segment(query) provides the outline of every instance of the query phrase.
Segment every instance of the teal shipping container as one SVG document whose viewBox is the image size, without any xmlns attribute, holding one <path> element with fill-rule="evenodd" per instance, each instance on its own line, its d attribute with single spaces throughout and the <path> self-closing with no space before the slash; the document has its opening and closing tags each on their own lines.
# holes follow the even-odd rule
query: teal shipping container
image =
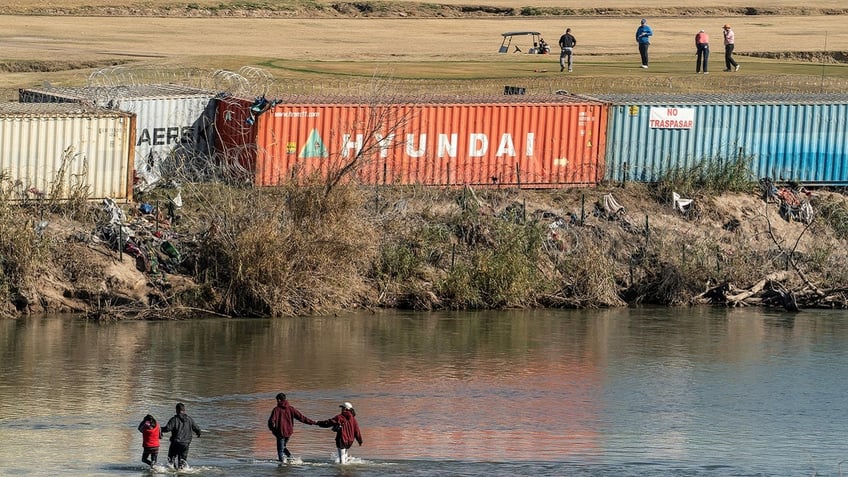
<svg viewBox="0 0 848 477">
<path fill-rule="evenodd" d="M 606 179 L 612 181 L 656 182 L 674 171 L 686 171 L 698 167 L 721 165 L 721 161 L 745 160 L 749 164 L 751 180 L 768 177 L 776 181 L 795 181 L 810 185 L 848 185 L 848 94 L 783 94 L 729 95 L 602 95 L 595 98 L 610 103 L 606 147 Z"/>
</svg>

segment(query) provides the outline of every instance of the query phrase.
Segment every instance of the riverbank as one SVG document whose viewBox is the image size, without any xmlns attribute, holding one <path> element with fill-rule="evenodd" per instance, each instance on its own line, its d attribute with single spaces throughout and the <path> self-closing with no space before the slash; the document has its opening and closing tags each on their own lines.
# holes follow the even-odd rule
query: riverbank
<svg viewBox="0 0 848 477">
<path fill-rule="evenodd" d="M 394 308 L 419 310 L 559 307 L 594 308 L 643 304 L 802 307 L 848 307 L 846 240 L 848 202 L 841 192 L 784 189 L 766 201 L 756 185 L 742 191 L 696 193 L 680 188 L 681 197 L 694 200 L 687 208 L 672 202 L 673 184 L 612 186 L 556 190 L 321 187 L 302 185 L 276 189 L 243 189 L 220 184 L 186 185 L 178 189 L 159 189 L 117 209 L 76 199 L 62 204 L 46 198 L 12 202 L 13 185 L 5 186 L 0 223 L 0 245 L 5 249 L 2 315 L 64 312 L 83 313 L 96 320 L 178 318 L 210 313 L 231 316 L 325 315 L 352 309 Z M 781 202 L 790 193 L 815 211 L 810 221 Z"/>
<path fill-rule="evenodd" d="M 261 190 L 217 183 L 154 191 L 118 208 L 86 202 L 84 195 L 63 203 L 19 190 L 13 182 L 0 178 L 1 316 L 51 312 L 85 313 L 95 319 L 176 318 L 204 313 L 240 316 L 278 316 L 333 313 L 355 308 L 464 309 L 555 307 L 617 307 L 640 303 L 840 307 L 846 307 L 846 208 L 844 195 L 830 191 L 788 192 L 809 202 L 816 215 L 810 224 L 781 217 L 779 199 L 764 200 L 756 183 L 730 189 L 688 184 L 635 185 L 541 191 L 507 189 L 335 188 L 330 192 L 320 184 Z M 333 94 L 372 91 L 375 75 L 414 89 L 413 93 L 500 94 L 505 84 L 528 86 L 528 91 L 700 93 L 751 92 L 844 92 L 844 29 L 836 25 L 846 12 L 839 2 L 820 2 L 816 8 L 770 2 L 775 7 L 706 7 L 687 0 L 672 8 L 658 2 L 621 3 L 621 9 L 586 10 L 547 0 L 517 11 L 500 0 L 491 9 L 446 2 L 438 6 L 408 2 L 359 3 L 281 2 L 254 4 L 205 0 L 183 4 L 154 0 L 143 3 L 72 0 L 59 9 L 33 0 L 18 0 L 0 7 L 9 37 L 0 48 L 0 93 L 14 101 L 19 88 L 44 85 L 112 85 L 177 82 L 253 96 L 267 94 Z M 745 42 L 736 52 L 746 56 L 743 72 L 692 79 L 691 35 L 707 21 L 715 29 L 730 19 Z M 550 34 L 561 32 L 565 18 L 581 35 L 580 64 L 573 75 L 557 75 L 556 55 L 498 55 L 502 31 L 531 28 Z M 656 43 L 649 77 L 633 60 L 633 20 L 647 15 L 664 40 Z M 695 201 L 685 212 L 673 206 L 672 191 Z M 455 40 L 443 37 L 449 31 L 463 31 Z M 167 207 L 179 196 L 184 206 Z"/>
<path fill-rule="evenodd" d="M 589 16 L 610 17 L 671 17 L 702 16 L 725 17 L 761 15 L 772 16 L 847 15 L 848 8 L 836 3 L 825 1 L 807 5 L 787 4 L 768 2 L 758 6 L 756 1 L 735 5 L 731 2 L 717 2 L 713 5 L 681 0 L 671 5 L 655 5 L 643 2 L 609 2 L 589 7 L 580 6 L 581 2 L 562 2 L 538 1 L 528 6 L 514 7 L 511 3 L 496 0 L 480 4 L 465 2 L 370 1 L 348 2 L 331 2 L 296 0 L 279 0 L 272 2 L 253 2 L 206 0 L 197 0 L 190 2 L 166 2 L 159 0 L 140 2 L 127 1 L 115 2 L 104 2 L 100 0 L 67 0 L 60 5 L 45 5 L 33 0 L 13 0 L 0 7 L 0 15 L 58 15 L 77 16 L 220 17 L 349 18 L 470 18 L 493 17 Z"/>
</svg>

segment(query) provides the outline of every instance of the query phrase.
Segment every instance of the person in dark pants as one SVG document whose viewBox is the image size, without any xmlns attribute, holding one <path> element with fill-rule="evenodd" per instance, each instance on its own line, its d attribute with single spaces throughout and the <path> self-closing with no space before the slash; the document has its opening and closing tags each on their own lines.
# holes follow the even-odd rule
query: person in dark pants
<svg viewBox="0 0 848 477">
<path fill-rule="evenodd" d="M 733 57 L 733 53 L 735 46 L 735 35 L 731 27 L 728 23 L 723 26 L 725 53 L 725 61 L 726 65 L 725 72 L 738 71 L 740 66 Z"/>
<path fill-rule="evenodd" d="M 636 39 L 639 49 L 641 60 L 641 68 L 648 68 L 649 60 L 648 55 L 648 51 L 650 44 L 650 38 L 653 34 L 652 29 L 647 24 L 647 20 L 642 18 L 640 25 L 636 31 Z"/>
<path fill-rule="evenodd" d="M 702 29 L 695 35 L 696 57 L 696 73 L 700 73 L 703 68 L 703 74 L 708 74 L 709 44 L 709 35 Z"/>
<path fill-rule="evenodd" d="M 355 440 L 361 447 L 363 441 L 358 423 L 355 410 L 350 402 L 345 402 L 339 406 L 343 409 L 339 414 L 329 419 L 317 422 L 317 425 L 324 428 L 332 428 L 336 433 L 335 441 L 338 452 L 339 460 L 339 464 L 346 464 L 348 460 L 348 451 Z"/>
<path fill-rule="evenodd" d="M 171 433 L 170 444 L 168 451 L 168 462 L 176 469 L 186 468 L 187 464 L 187 458 L 193 432 L 199 438 L 201 434 L 201 430 L 192 418 L 186 414 L 184 403 L 178 403 L 176 406 L 176 413 L 168 422 L 162 430 L 163 433 Z"/>
<path fill-rule="evenodd" d="M 306 417 L 295 408 L 288 403 L 285 393 L 278 393 L 276 396 L 277 406 L 273 409 L 268 421 L 268 428 L 276 438 L 278 461 L 283 462 L 292 456 L 287 447 L 288 442 L 293 433 L 295 419 L 307 425 L 314 425 L 316 422 Z"/>
<path fill-rule="evenodd" d="M 561 72 L 564 71 L 567 64 L 568 72 L 572 72 L 573 66 L 573 49 L 576 45 L 576 39 L 572 34 L 570 28 L 567 28 L 564 34 L 559 38 L 559 45 L 561 49 L 560 60 Z"/>
<path fill-rule="evenodd" d="M 147 414 L 137 428 L 142 433 L 143 439 L 142 443 L 143 447 L 142 461 L 146 464 L 152 467 L 157 463 L 160 444 L 161 429 L 157 421 L 152 415 Z"/>
</svg>

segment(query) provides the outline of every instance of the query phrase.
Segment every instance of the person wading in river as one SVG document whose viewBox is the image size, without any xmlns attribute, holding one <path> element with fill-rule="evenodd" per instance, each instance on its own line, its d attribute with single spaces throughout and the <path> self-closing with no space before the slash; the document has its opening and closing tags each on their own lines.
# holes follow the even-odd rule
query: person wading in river
<svg viewBox="0 0 848 477">
<path fill-rule="evenodd" d="M 184 403 L 178 403 L 176 406 L 176 413 L 168 422 L 162 430 L 163 433 L 171 433 L 169 450 L 168 451 L 168 462 L 176 469 L 181 469 L 187 467 L 187 458 L 193 432 L 199 438 L 201 434 L 201 430 L 196 424 L 192 418 L 186 414 Z"/>
<path fill-rule="evenodd" d="M 147 414 L 138 426 L 138 430 L 142 433 L 143 438 L 142 443 L 143 448 L 142 461 L 146 464 L 152 467 L 157 463 L 160 444 L 161 429 L 155 418 L 151 414 Z"/>
<path fill-rule="evenodd" d="M 346 464 L 348 460 L 348 449 L 350 449 L 355 441 L 361 446 L 363 442 L 359 426 L 356 417 L 356 412 L 350 402 L 345 402 L 339 406 L 343 409 L 339 414 L 329 419 L 317 422 L 317 425 L 324 428 L 332 428 L 336 433 L 335 441 L 338 452 L 339 460 L 339 464 Z"/>
<path fill-rule="evenodd" d="M 277 406 L 273 409 L 268 421 L 268 428 L 276 438 L 278 461 L 283 462 L 292 457 L 291 453 L 287 447 L 288 442 L 294 431 L 294 420 L 296 419 L 305 424 L 314 425 L 316 422 L 306 417 L 295 408 L 288 403 L 285 393 L 278 393 L 276 396 Z"/>
</svg>

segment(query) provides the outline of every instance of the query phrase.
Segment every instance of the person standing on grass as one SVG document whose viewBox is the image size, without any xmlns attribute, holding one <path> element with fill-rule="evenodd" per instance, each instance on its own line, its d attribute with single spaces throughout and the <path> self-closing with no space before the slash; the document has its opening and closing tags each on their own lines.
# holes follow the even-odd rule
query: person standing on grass
<svg viewBox="0 0 848 477">
<path fill-rule="evenodd" d="M 735 35 L 731 27 L 728 23 L 723 26 L 725 53 L 725 59 L 726 67 L 725 72 L 738 71 L 740 67 L 733 57 L 733 53 L 735 45 Z"/>
<path fill-rule="evenodd" d="M 649 61 L 648 52 L 650 44 L 650 38 L 653 34 L 651 27 L 647 25 L 647 19 L 642 19 L 635 35 L 638 46 L 641 59 L 641 68 L 648 68 Z"/>
<path fill-rule="evenodd" d="M 276 438 L 278 461 L 283 462 L 292 457 L 291 452 L 287 449 L 287 444 L 294 431 L 294 419 L 308 425 L 314 425 L 316 422 L 306 417 L 294 407 L 290 405 L 284 393 L 277 393 L 276 398 L 277 404 L 273 410 L 268 420 L 268 428 Z"/>
<path fill-rule="evenodd" d="M 571 29 L 567 28 L 564 34 L 559 38 L 559 46 L 561 47 L 560 64 L 561 68 L 559 72 L 563 72 L 567 64 L 568 72 L 572 72 L 573 66 L 573 49 L 576 45 L 576 39 L 571 33 Z"/>
<path fill-rule="evenodd" d="M 709 44 L 709 35 L 702 29 L 695 35 L 696 57 L 696 73 L 700 73 L 702 68 L 704 74 L 708 74 Z"/>
</svg>

